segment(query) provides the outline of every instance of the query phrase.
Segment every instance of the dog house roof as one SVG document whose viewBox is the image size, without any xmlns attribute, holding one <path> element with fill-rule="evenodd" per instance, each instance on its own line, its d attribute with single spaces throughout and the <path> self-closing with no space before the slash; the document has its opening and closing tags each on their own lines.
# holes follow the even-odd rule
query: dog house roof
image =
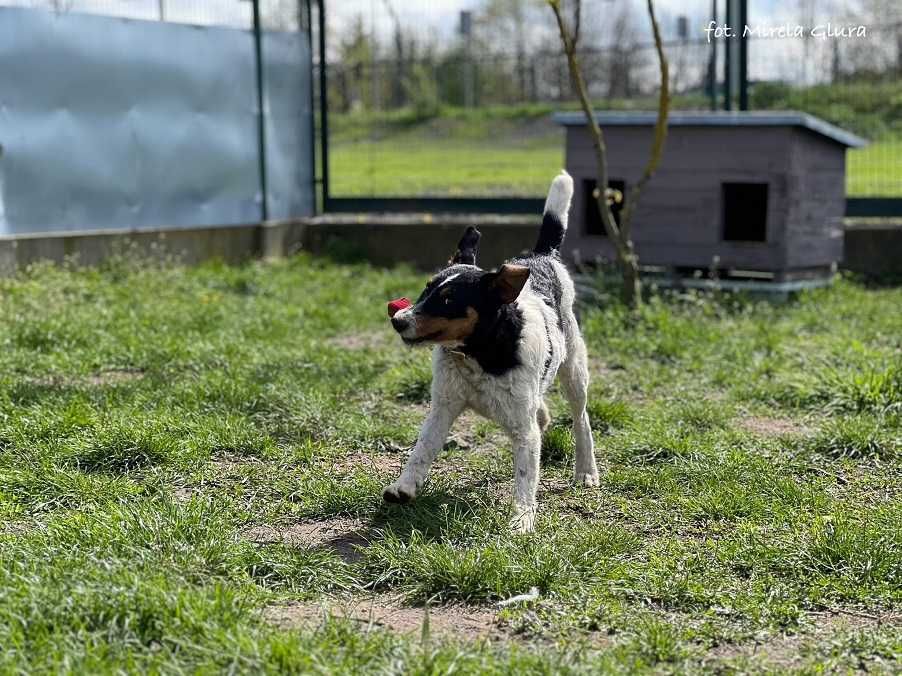
<svg viewBox="0 0 902 676">
<path fill-rule="evenodd" d="M 805 128 L 829 140 L 844 146 L 856 148 L 867 145 L 867 141 L 847 131 L 809 114 L 795 111 L 752 111 L 733 112 L 724 111 L 720 112 L 679 112 L 669 114 L 668 127 L 686 126 L 743 127 L 782 126 L 792 126 Z M 602 112 L 596 114 L 596 119 L 601 126 L 653 126 L 656 122 L 657 116 L 655 112 L 629 111 L 631 112 Z M 554 121 L 566 127 L 585 125 L 585 116 L 580 112 L 558 112 L 553 115 Z"/>
</svg>

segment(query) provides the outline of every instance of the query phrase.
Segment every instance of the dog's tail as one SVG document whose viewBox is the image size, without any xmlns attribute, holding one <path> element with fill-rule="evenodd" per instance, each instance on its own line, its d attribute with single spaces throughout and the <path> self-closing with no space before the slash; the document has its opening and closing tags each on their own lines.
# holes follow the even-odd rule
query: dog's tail
<svg viewBox="0 0 902 676">
<path fill-rule="evenodd" d="M 568 214 L 573 193 L 573 178 L 563 169 L 560 174 L 554 179 L 550 187 L 544 209 L 543 220 L 534 252 L 538 254 L 548 255 L 559 250 L 566 233 L 568 221 Z"/>
</svg>

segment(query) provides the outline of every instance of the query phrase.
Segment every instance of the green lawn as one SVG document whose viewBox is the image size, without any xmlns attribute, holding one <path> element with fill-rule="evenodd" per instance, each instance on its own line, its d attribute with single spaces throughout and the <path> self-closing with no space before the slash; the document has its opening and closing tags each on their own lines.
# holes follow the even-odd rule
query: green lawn
<svg viewBox="0 0 902 676">
<path fill-rule="evenodd" d="M 542 197 L 547 187 L 547 176 L 555 174 L 564 164 L 564 135 L 549 119 L 550 111 L 537 108 L 520 112 L 491 109 L 482 114 L 457 112 L 427 122 L 348 116 L 338 121 L 330 149 L 330 176 L 332 196 L 521 196 Z M 848 150 L 847 194 L 854 197 L 902 197 L 902 140 L 891 136 L 873 142 L 865 148 Z"/>
<path fill-rule="evenodd" d="M 902 197 L 902 138 L 894 139 L 890 138 L 872 143 L 864 148 L 849 150 L 847 157 L 847 194 L 852 197 Z"/>
<path fill-rule="evenodd" d="M 556 174 L 564 164 L 564 131 L 550 121 L 548 107 L 520 108 L 500 108 L 474 110 L 449 110 L 446 115 L 426 121 L 406 118 L 403 114 L 373 116 L 359 115 L 339 116 L 333 128 L 330 150 L 330 191 L 335 196 L 543 196 L 547 188 L 547 176 Z"/>
<path fill-rule="evenodd" d="M 335 196 L 496 196 L 540 197 L 547 190 L 548 176 L 556 174 L 563 165 L 563 135 L 551 135 L 546 143 L 523 147 L 441 139 L 426 142 L 401 138 L 336 146 L 330 156 L 331 193 Z"/>
<path fill-rule="evenodd" d="M 635 320 L 611 300 L 582 314 L 592 365 L 591 410 L 602 479 L 600 490 L 572 487 L 566 407 L 557 392 L 548 401 L 557 421 L 546 439 L 537 533 L 526 537 L 508 533 L 506 509 L 512 474 L 511 450 L 493 426 L 468 415 L 458 426 L 421 500 L 407 508 L 382 504 L 379 489 L 394 476 L 425 412 L 429 353 L 401 349 L 385 319 L 385 299 L 417 293 L 425 277 L 406 269 L 382 270 L 299 257 L 282 263 L 188 268 L 118 261 L 97 270 L 71 271 L 38 266 L 0 286 L 0 672 L 482 673 L 899 672 L 902 642 L 902 289 L 865 287 L 848 280 L 780 306 L 694 296 L 652 300 Z M 534 588 L 539 598 L 501 610 L 496 602 Z"/>
</svg>

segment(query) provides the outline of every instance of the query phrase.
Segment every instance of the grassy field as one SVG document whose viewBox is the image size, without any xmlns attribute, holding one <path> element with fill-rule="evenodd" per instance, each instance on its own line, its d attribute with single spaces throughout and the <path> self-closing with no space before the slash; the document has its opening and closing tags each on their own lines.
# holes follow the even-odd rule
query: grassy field
<svg viewBox="0 0 902 676">
<path fill-rule="evenodd" d="M 695 296 L 653 300 L 634 321 L 613 301 L 582 311 L 593 375 L 590 403 L 603 484 L 597 491 L 572 487 L 566 409 L 556 392 L 549 402 L 557 420 L 546 438 L 537 533 L 513 537 L 506 528 L 512 465 L 508 444 L 492 425 L 468 415 L 459 423 L 422 498 L 413 507 L 384 506 L 379 489 L 394 477 L 425 413 L 429 353 L 403 349 L 389 333 L 383 302 L 420 289 L 422 274 L 332 263 L 301 256 L 282 263 L 189 268 L 118 261 L 97 270 L 72 271 L 40 267 L 0 285 L 0 673 L 70 672 L 419 673 L 899 672 L 902 646 L 902 289 L 864 287 L 846 279 L 781 306 Z M 501 609 L 497 602 L 534 587 L 538 598 Z"/>
<path fill-rule="evenodd" d="M 484 111 L 450 111 L 442 117 L 418 122 L 399 115 L 375 118 L 367 116 L 338 116 L 330 150 L 331 193 L 335 196 L 480 196 L 493 195 L 542 197 L 546 189 L 547 177 L 558 171 L 564 164 L 564 132 L 550 121 L 551 108 L 537 106 L 523 109 L 488 109 Z M 902 140 L 892 135 L 882 137 L 861 149 L 848 151 L 847 190 L 849 196 L 902 197 Z"/>
<path fill-rule="evenodd" d="M 330 167 L 331 193 L 335 196 L 407 196 L 411 195 L 452 196 L 474 195 L 541 196 L 547 189 L 547 176 L 556 174 L 563 165 L 564 131 L 550 121 L 548 107 L 501 108 L 472 111 L 452 110 L 439 118 L 423 121 L 408 118 L 403 114 L 371 116 L 339 116 L 334 127 L 330 149 Z"/>
<path fill-rule="evenodd" d="M 847 155 L 847 194 L 852 197 L 902 197 L 902 138 L 890 138 L 874 142 L 863 148 L 850 150 Z"/>
</svg>

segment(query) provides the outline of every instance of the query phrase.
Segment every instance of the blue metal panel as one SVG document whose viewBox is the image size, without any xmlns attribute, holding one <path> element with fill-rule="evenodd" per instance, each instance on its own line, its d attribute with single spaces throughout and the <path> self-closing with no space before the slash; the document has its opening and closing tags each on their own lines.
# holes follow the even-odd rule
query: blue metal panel
<svg viewBox="0 0 902 676">
<path fill-rule="evenodd" d="M 301 38 L 297 33 L 263 32 L 263 60 L 264 104 L 267 119 L 266 143 L 268 206 L 270 219 L 282 219 L 295 216 L 312 215 L 314 208 L 312 145 L 313 141 L 312 74 L 311 48 L 305 34 Z"/>
<path fill-rule="evenodd" d="M 200 27 L 0 7 L 0 233 L 46 232 L 63 230 L 180 227 L 258 222 L 260 211 L 253 41 L 250 32 L 216 27 Z M 288 115 L 270 118 L 272 145 L 273 179 L 281 215 L 301 215 L 313 212 L 313 186 L 308 177 L 312 148 L 303 118 L 309 115 L 309 91 L 300 77 L 292 89 L 270 87 L 273 109 L 298 111 L 292 125 L 287 124 Z M 308 47 L 306 34 L 279 35 L 268 49 L 272 63 L 267 72 L 277 74 Z M 301 73 L 303 61 L 291 64 Z"/>
</svg>

